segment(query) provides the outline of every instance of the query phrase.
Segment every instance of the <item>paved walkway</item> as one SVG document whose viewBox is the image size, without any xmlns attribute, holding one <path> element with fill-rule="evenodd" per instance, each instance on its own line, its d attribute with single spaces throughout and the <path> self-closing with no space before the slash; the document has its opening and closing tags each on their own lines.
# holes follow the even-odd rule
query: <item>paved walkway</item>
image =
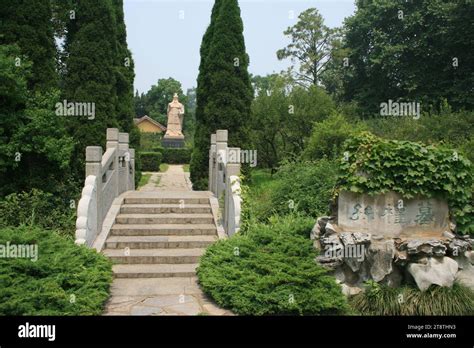
<svg viewBox="0 0 474 348">
<path fill-rule="evenodd" d="M 148 278 L 126 279 L 115 279 L 112 285 L 111 291 L 112 295 L 107 305 L 106 311 L 105 315 L 231 315 L 231 312 L 222 309 L 218 307 L 203 293 L 198 285 L 196 277 L 178 278 Z"/>
<path fill-rule="evenodd" d="M 190 277 L 148 278 L 115 278 L 111 287 L 111 295 L 105 309 L 105 315 L 233 315 L 230 311 L 224 310 L 216 306 L 201 290 L 196 276 Z M 200 196 L 208 198 L 209 192 L 193 192 L 190 184 L 189 173 L 185 173 L 182 165 L 170 165 L 166 173 L 152 173 L 149 182 L 140 189 L 140 193 L 135 192 L 130 196 L 156 196 L 151 192 L 159 192 L 159 198 L 178 195 L 183 198 Z M 159 178 L 159 184 L 156 183 Z"/>
<path fill-rule="evenodd" d="M 189 177 L 189 173 L 184 172 L 182 165 L 170 165 L 167 171 L 163 173 L 153 172 L 149 172 L 152 174 L 150 178 L 148 183 L 140 188 L 139 191 L 192 191 L 192 186 Z"/>
</svg>

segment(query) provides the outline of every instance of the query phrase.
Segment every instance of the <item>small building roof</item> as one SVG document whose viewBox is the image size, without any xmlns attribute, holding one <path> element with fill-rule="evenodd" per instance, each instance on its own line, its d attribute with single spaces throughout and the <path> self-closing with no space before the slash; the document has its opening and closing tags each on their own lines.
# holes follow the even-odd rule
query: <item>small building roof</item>
<svg viewBox="0 0 474 348">
<path fill-rule="evenodd" d="M 163 131 L 166 131 L 167 129 L 165 126 L 158 122 L 146 115 L 140 118 L 135 118 L 134 121 L 135 125 L 139 125 L 141 123 L 145 121 L 148 121 L 158 127 Z"/>
</svg>

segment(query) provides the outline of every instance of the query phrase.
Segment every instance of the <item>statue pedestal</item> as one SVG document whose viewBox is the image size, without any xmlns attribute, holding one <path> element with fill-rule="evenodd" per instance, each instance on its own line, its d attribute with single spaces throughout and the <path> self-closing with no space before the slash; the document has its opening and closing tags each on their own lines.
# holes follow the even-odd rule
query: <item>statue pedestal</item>
<svg viewBox="0 0 474 348">
<path fill-rule="evenodd" d="M 185 145 L 184 136 L 169 136 L 165 135 L 162 140 L 162 146 L 166 148 L 183 148 Z"/>
</svg>

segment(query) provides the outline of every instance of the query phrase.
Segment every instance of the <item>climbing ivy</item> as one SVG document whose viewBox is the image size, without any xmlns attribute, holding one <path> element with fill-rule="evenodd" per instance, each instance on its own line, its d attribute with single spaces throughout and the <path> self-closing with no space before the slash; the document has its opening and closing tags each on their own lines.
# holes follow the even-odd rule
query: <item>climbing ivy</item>
<svg viewBox="0 0 474 348">
<path fill-rule="evenodd" d="M 451 214 L 462 233 L 474 233 L 473 188 L 474 184 L 472 163 L 456 151 L 441 145 L 426 145 L 416 142 L 388 140 L 379 138 L 368 132 L 365 132 L 349 139 L 345 144 L 345 149 L 341 163 L 341 173 L 336 194 L 341 190 L 348 190 L 354 192 L 373 194 L 384 193 L 390 191 L 394 191 L 409 199 L 419 195 L 429 197 L 439 197 L 447 199 Z"/>
</svg>

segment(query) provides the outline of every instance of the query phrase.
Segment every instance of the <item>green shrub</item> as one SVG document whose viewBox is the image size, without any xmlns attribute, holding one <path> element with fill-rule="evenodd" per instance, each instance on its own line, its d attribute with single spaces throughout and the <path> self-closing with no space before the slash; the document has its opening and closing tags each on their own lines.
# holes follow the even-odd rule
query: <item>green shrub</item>
<svg viewBox="0 0 474 348">
<path fill-rule="evenodd" d="M 274 190 L 278 183 L 278 182 L 271 174 L 271 170 L 263 169 L 253 169 L 249 180 L 243 180 L 244 184 L 241 187 L 242 202 L 241 229 L 245 228 L 250 221 L 265 221 L 272 213 L 272 203 L 270 199 L 272 191 Z"/>
<path fill-rule="evenodd" d="M 343 314 L 347 312 L 348 308 L 346 301 L 333 277 L 327 275 L 326 271 L 314 261 L 316 253 L 308 236 L 314 221 L 308 218 L 291 216 L 281 218 L 272 218 L 269 225 L 255 224 L 244 234 L 237 234 L 226 240 L 219 241 L 208 248 L 202 258 L 197 272 L 201 286 L 219 305 L 241 315 L 320 315 Z"/>
<path fill-rule="evenodd" d="M 334 159 L 341 157 L 343 145 L 348 138 L 361 132 L 366 128 L 363 123 L 350 122 L 341 114 L 335 113 L 323 121 L 314 124 L 313 131 L 306 147 L 301 157 L 306 160 L 316 160 L 324 158 Z"/>
<path fill-rule="evenodd" d="M 69 201 L 53 196 L 53 194 L 41 191 L 42 190 L 33 189 L 28 192 L 14 193 L 10 194 L 0 201 L 0 228 L 10 226 L 18 226 L 22 224 L 31 225 L 36 225 L 48 229 L 55 229 L 72 236 L 75 230 L 76 211 L 74 201 Z"/>
<path fill-rule="evenodd" d="M 378 315 L 382 316 L 391 315 L 415 315 L 419 316 L 438 315 L 474 315 L 474 292 L 466 287 L 456 283 L 450 288 L 435 286 L 431 286 L 427 291 L 423 292 L 414 287 L 391 288 L 374 282 L 369 282 L 365 292 L 352 297 L 349 302 L 352 307 L 358 312 L 363 315 Z"/>
<path fill-rule="evenodd" d="M 272 190 L 270 194 L 271 210 L 266 213 L 266 217 L 275 214 L 283 215 L 295 211 L 300 212 L 306 215 L 314 217 L 324 215 L 329 213 L 329 206 L 338 175 L 338 163 L 325 159 L 315 162 L 309 162 L 289 163 L 281 167 L 276 175 L 276 183 L 272 186 Z"/>
<path fill-rule="evenodd" d="M 369 133 L 365 133 L 349 140 L 346 144 L 347 157 L 341 160 L 341 177 L 339 183 L 340 188 L 356 192 L 373 194 L 394 191 L 409 199 L 419 195 L 427 197 L 442 197 L 446 198 L 460 231 L 466 233 L 474 233 L 474 210 L 472 204 L 472 194 L 474 185 L 473 168 L 471 162 L 452 149 L 439 145 L 426 145 L 419 143 L 404 141 L 392 141 L 379 138 Z"/>
<path fill-rule="evenodd" d="M 142 169 L 142 171 L 147 171 L 158 172 L 159 170 L 160 165 L 162 162 L 162 154 L 158 152 L 141 152 L 140 154 Z"/>
<path fill-rule="evenodd" d="M 378 136 L 393 140 L 397 140 L 420 141 L 429 144 L 442 142 L 459 150 L 472 161 L 474 161 L 474 153 L 472 149 L 474 129 L 474 115 L 472 111 L 467 111 L 451 112 L 450 108 L 445 108 L 438 114 L 422 114 L 419 119 L 414 119 L 410 117 L 378 117 L 364 121 L 371 132 Z"/>
<path fill-rule="evenodd" d="M 170 164 L 185 164 L 190 162 L 192 149 L 188 148 L 169 148 L 157 147 L 153 150 L 156 152 L 161 152 L 163 157 L 162 162 Z"/>
<path fill-rule="evenodd" d="M 152 151 L 158 146 L 160 146 L 162 140 L 163 134 L 159 133 L 146 133 L 142 132 L 140 136 L 140 149 L 145 152 Z"/>
<path fill-rule="evenodd" d="M 38 260 L 22 258 L 0 258 L 0 315 L 101 315 L 108 296 L 108 292 L 112 277 L 111 262 L 104 256 L 98 253 L 93 249 L 75 245 L 72 241 L 53 232 L 44 230 L 37 227 L 28 227 L 23 225 L 17 228 L 6 228 L 0 230 L 0 245 L 13 244 L 30 245 L 35 243 L 38 247 Z"/>
</svg>

